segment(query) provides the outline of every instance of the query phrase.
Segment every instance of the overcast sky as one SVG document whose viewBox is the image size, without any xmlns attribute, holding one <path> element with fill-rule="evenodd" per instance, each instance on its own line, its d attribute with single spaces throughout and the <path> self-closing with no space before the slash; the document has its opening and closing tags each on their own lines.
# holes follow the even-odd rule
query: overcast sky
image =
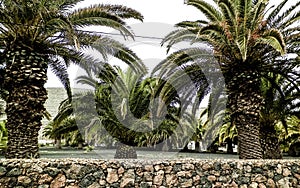
<svg viewBox="0 0 300 188">
<path fill-rule="evenodd" d="M 135 34 L 138 35 L 157 37 L 162 37 L 166 35 L 175 23 L 186 20 L 195 20 L 204 18 L 202 14 L 196 8 L 184 4 L 184 0 L 86 0 L 78 4 L 78 7 L 84 7 L 89 6 L 95 4 L 112 4 L 123 5 L 134 9 L 140 12 L 144 17 L 144 23 L 134 20 L 127 20 L 128 25 L 132 27 Z M 160 49 L 159 40 L 155 40 L 138 38 L 137 37 L 135 42 L 131 41 L 126 41 L 126 45 L 130 46 L 142 59 L 147 59 L 153 63 L 157 62 L 165 56 L 165 49 L 161 48 Z M 48 73 L 48 81 L 45 87 L 53 87 L 62 86 L 56 77 L 52 73 Z M 77 73 L 77 69 L 72 66 L 69 69 L 69 73 L 70 79 L 73 85 L 73 81 Z M 112 32 L 114 31 L 101 28 L 95 28 L 96 31 Z M 290 0 L 288 6 L 295 3 L 300 0 Z M 277 3 L 281 1 L 271 1 L 273 3 Z M 93 28 L 89 28 L 89 30 L 94 30 Z M 148 45 L 144 43 L 148 41 Z M 206 1 L 211 2 L 211 0 Z"/>
<path fill-rule="evenodd" d="M 172 26 L 174 24 L 184 20 L 195 20 L 203 16 L 194 7 L 188 6 L 184 4 L 184 0 L 100 0 L 86 0 L 78 4 L 78 7 L 84 7 L 99 3 L 104 4 L 112 4 L 123 5 L 134 9 L 140 12 L 144 17 L 143 24 L 139 21 L 133 20 L 127 20 L 128 25 L 139 28 L 144 24 L 148 31 L 133 31 L 138 35 L 149 35 L 153 36 L 162 37 L 166 34 L 168 29 L 160 27 L 163 26 L 168 27 L 168 25 Z M 138 42 L 142 42 L 148 39 L 136 38 L 136 42 L 134 45 L 131 40 L 131 42 L 129 45 L 134 47 L 132 47 L 141 58 L 152 58 L 151 62 L 156 60 L 153 59 L 161 59 L 163 54 L 165 54 L 165 49 L 158 49 L 160 41 L 156 40 L 157 46 L 155 47 L 152 45 L 147 45 L 141 48 L 141 44 L 138 44 Z M 58 80 L 52 73 L 48 73 L 48 81 L 45 87 L 53 87 L 62 86 Z M 72 80 L 76 77 L 76 73 L 77 69 L 72 66 L 69 70 L 70 79 Z M 150 28 L 148 27 L 152 24 L 157 22 L 158 26 Z M 96 31 L 103 31 L 103 27 L 101 30 L 97 27 Z M 104 29 L 105 32 L 111 32 L 113 31 Z M 147 56 L 147 53 L 149 56 L 149 51 L 151 51 L 151 57 Z M 160 28 L 162 30 L 162 34 L 159 33 Z M 155 42 L 155 40 L 150 42 Z"/>
</svg>

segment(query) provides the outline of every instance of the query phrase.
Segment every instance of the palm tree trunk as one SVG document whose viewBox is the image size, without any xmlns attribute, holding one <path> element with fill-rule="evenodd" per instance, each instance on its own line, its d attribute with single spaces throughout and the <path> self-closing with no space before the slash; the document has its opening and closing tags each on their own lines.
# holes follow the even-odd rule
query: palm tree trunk
<svg viewBox="0 0 300 188">
<path fill-rule="evenodd" d="M 184 146 L 182 150 L 180 151 L 184 152 L 188 152 L 189 151 L 188 146 L 189 142 L 187 142 Z"/>
<path fill-rule="evenodd" d="M 57 137 L 59 138 L 56 138 L 55 147 L 58 149 L 62 149 L 61 142 L 61 137 Z"/>
<path fill-rule="evenodd" d="M 6 68 L 4 88 L 10 93 L 7 99 L 6 113 L 7 115 L 7 121 L 6 125 L 8 132 L 8 141 L 7 145 L 6 158 L 35 158 L 39 157 L 38 148 L 38 133 L 42 124 L 40 123 L 43 116 L 43 112 L 45 111 L 44 104 L 47 98 L 47 92 L 44 86 L 47 79 L 47 67 L 46 58 L 41 55 L 29 50 L 17 48 L 13 48 L 12 50 L 6 52 Z"/>
<path fill-rule="evenodd" d="M 233 154 L 233 149 L 232 145 L 233 143 L 231 139 L 229 137 L 227 140 L 227 154 Z"/>
<path fill-rule="evenodd" d="M 83 149 L 83 144 L 84 143 L 80 142 L 78 144 L 78 149 Z"/>
<path fill-rule="evenodd" d="M 270 126 L 262 124 L 261 127 L 260 131 L 261 137 L 261 143 L 263 151 L 263 158 L 266 159 L 282 159 L 282 153 L 281 151 L 279 142 L 278 137 L 276 133 L 275 126 L 273 125 Z"/>
<path fill-rule="evenodd" d="M 200 142 L 199 141 L 195 141 L 195 150 L 196 152 L 200 152 L 201 151 L 200 146 Z"/>
<path fill-rule="evenodd" d="M 253 71 L 251 71 L 251 68 L 239 67 L 235 67 L 234 74 L 229 77 L 233 78 L 227 82 L 227 88 L 229 93 L 228 97 L 229 107 L 231 111 L 231 118 L 233 122 L 236 126 L 238 134 L 239 159 L 263 159 L 262 148 L 260 142 L 260 116 L 259 112 L 263 104 L 263 100 L 261 95 L 260 86 L 260 79 L 258 75 Z"/>
<path fill-rule="evenodd" d="M 135 148 L 131 146 L 126 145 L 120 142 L 119 141 L 116 145 L 116 152 L 114 158 L 117 159 L 137 159 L 137 154 Z"/>
</svg>

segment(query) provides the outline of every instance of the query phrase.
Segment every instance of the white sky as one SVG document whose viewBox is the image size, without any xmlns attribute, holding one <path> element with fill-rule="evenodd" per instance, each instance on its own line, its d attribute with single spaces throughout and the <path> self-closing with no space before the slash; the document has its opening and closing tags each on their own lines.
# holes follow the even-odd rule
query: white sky
<svg viewBox="0 0 300 188">
<path fill-rule="evenodd" d="M 196 8 L 184 4 L 184 0 L 99 0 L 86 0 L 78 4 L 78 7 L 84 7 L 99 3 L 104 4 L 111 4 L 124 5 L 128 7 L 132 8 L 140 12 L 144 17 L 144 23 L 134 20 L 127 20 L 128 25 L 139 28 L 141 28 L 143 23 L 146 27 L 142 32 L 133 30 L 136 35 L 156 36 L 161 37 L 168 33 L 166 28 L 162 28 L 165 26 L 168 27 L 168 25 L 172 26 L 176 23 L 186 20 L 192 20 L 203 19 L 203 15 Z M 164 48 L 159 47 L 160 40 L 156 41 L 156 42 L 152 40 L 150 45 L 143 45 L 138 43 L 128 42 L 129 46 L 137 53 L 140 58 L 145 59 L 149 58 L 154 59 L 158 61 L 164 57 L 166 52 Z M 62 87 L 58 79 L 50 72 L 48 74 L 48 81 L 45 86 L 48 87 Z M 72 86 L 75 86 L 73 81 L 76 76 L 77 72 L 77 68 L 72 65 L 69 69 L 69 75 L 71 82 Z M 298 0 L 290 0 L 288 5 L 298 2 Z M 96 31 L 103 31 L 105 32 L 112 30 L 102 29 L 97 28 Z M 146 39 L 140 39 L 136 38 L 136 41 L 148 42 Z M 148 27 L 152 25 L 149 23 L 155 23 L 156 27 Z M 281 1 L 269 1 L 273 4 Z M 209 2 L 212 0 L 206 0 Z"/>
<path fill-rule="evenodd" d="M 184 20 L 195 20 L 203 16 L 194 7 L 185 5 L 183 0 L 100 0 L 86 0 L 78 4 L 79 7 L 84 7 L 95 4 L 111 4 L 124 5 L 128 7 L 132 8 L 140 12 L 144 17 L 143 25 L 151 22 L 155 22 L 165 24 L 174 25 L 174 24 Z M 144 58 L 150 58 L 145 51 L 149 52 L 149 47 L 151 50 L 151 45 L 141 48 L 141 45 L 136 45 L 136 49 L 132 49 L 137 53 L 139 57 Z M 45 86 L 48 87 L 62 87 L 58 79 L 50 72 L 48 74 L 48 81 Z M 158 50 L 155 46 L 151 51 L 151 58 L 162 59 L 162 54 L 166 53 L 165 49 Z M 76 67 L 72 66 L 69 69 L 69 75 L 71 82 L 76 76 Z M 140 21 L 129 19 L 131 20 L 126 20 L 129 25 L 142 24 Z M 160 28 L 155 28 L 151 29 L 155 32 L 154 33 L 159 31 Z M 98 31 L 108 31 L 102 28 L 102 29 Z M 139 41 L 142 39 L 137 39 L 135 40 Z M 157 40 L 157 44 L 161 43 Z M 162 35 L 158 37 L 163 37 Z"/>
</svg>

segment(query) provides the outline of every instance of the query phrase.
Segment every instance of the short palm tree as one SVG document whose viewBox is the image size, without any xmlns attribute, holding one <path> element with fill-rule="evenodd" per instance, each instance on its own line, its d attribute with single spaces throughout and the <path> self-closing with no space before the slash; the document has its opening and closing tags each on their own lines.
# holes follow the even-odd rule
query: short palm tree
<svg viewBox="0 0 300 188">
<path fill-rule="evenodd" d="M 134 10 L 126 7 L 114 5 L 94 5 L 86 8 L 74 9 L 74 6 L 82 0 L 64 0 L 60 1 L 34 0 L 5 0 L 1 1 L 0 14 L 0 37 L 1 59 L 0 66 L 5 69 L 3 88 L 8 94 L 5 99 L 7 103 L 6 112 L 7 116 L 8 142 L 8 148 L 6 154 L 6 158 L 19 158 L 38 157 L 38 132 L 41 126 L 42 113 L 45 111 L 44 104 L 47 98 L 47 93 L 44 85 L 47 80 L 47 69 L 50 68 L 59 78 L 71 97 L 69 82 L 66 69 L 70 63 L 80 63 L 83 56 L 79 49 L 83 47 L 87 46 L 96 41 L 100 42 L 103 41 L 108 47 L 107 38 L 91 33 L 87 33 L 80 31 L 83 27 L 97 25 L 111 27 L 121 32 L 125 36 L 133 36 L 123 19 L 132 18 L 142 20 L 142 15 Z M 117 54 L 122 57 L 122 51 Z"/>
<path fill-rule="evenodd" d="M 288 152 L 289 155 L 294 156 L 299 156 L 299 152 L 300 134 L 300 118 L 296 116 L 291 116 L 286 119 L 286 121 L 287 125 L 285 127 L 282 123 L 282 122 L 277 124 L 278 129 L 277 127 L 279 134 L 280 132 L 279 141 L 280 139 L 281 148 L 284 150 L 282 151 Z"/>
<path fill-rule="evenodd" d="M 264 153 L 264 158 L 282 158 L 281 150 L 279 140 L 279 135 L 276 129 L 277 125 L 281 123 L 283 131 L 286 130 L 288 135 L 288 129 L 291 125 L 288 125 L 288 120 L 293 116 L 300 117 L 300 113 L 299 109 L 300 105 L 300 102 L 298 101 L 300 94 L 297 90 L 299 85 L 294 85 L 288 82 L 284 77 L 272 74 L 271 73 L 268 80 L 263 79 L 262 84 L 262 91 L 265 101 L 266 101 L 260 113 L 261 117 L 260 121 L 261 123 L 261 141 Z M 280 130 L 280 134 L 286 135 L 286 133 L 282 133 Z"/>
<path fill-rule="evenodd" d="M 155 147 L 157 149 L 162 149 L 162 143 L 171 143 L 166 140 L 172 136 L 177 128 L 183 126 L 183 120 L 179 119 L 179 115 L 188 115 L 181 112 L 181 108 L 184 106 L 178 99 L 178 94 L 172 85 L 161 79 L 152 77 L 150 78 L 145 78 L 145 74 L 138 73 L 131 69 L 129 69 L 125 72 L 117 67 L 113 67 L 106 63 L 103 70 L 98 73 L 98 77 L 100 81 L 97 87 L 96 94 L 96 103 L 100 121 L 105 128 L 121 145 L 117 145 L 116 158 L 125 157 L 136 157 L 136 155 L 132 155 L 133 150 L 128 150 L 131 146 Z M 131 151 L 130 155 L 126 155 L 127 151 Z M 123 144 L 126 144 L 125 150 L 121 149 L 125 146 Z"/>
<path fill-rule="evenodd" d="M 227 145 L 227 153 L 233 153 L 233 149 L 232 144 L 236 144 L 237 137 L 237 135 L 238 137 L 236 128 L 231 122 L 227 122 L 220 128 L 219 133 L 219 142 L 218 140 L 219 145 L 226 143 Z"/>
<path fill-rule="evenodd" d="M 206 65 L 208 61 L 213 59 L 211 51 L 203 48 L 193 48 L 189 49 L 183 49 L 171 54 L 157 65 L 152 72 L 152 77 L 158 77 L 166 81 L 167 84 L 160 85 L 158 92 L 160 97 L 168 99 L 177 98 L 180 104 L 180 113 L 184 112 L 187 116 L 181 118 L 180 120 L 186 121 L 183 126 L 181 134 L 176 137 L 183 142 L 178 145 L 183 145 L 186 150 L 189 141 L 203 139 L 202 131 L 200 131 L 203 127 L 199 125 L 197 118 L 200 104 L 204 98 L 209 92 L 213 92 L 214 99 L 217 99 L 221 96 L 221 92 L 225 87 L 218 87 L 222 82 L 222 75 L 215 72 L 216 68 L 213 64 L 209 66 Z M 222 109 L 226 105 L 220 105 L 219 100 L 214 100 L 212 103 L 214 108 L 215 107 Z M 218 109 L 210 108 L 211 118 L 219 112 Z M 205 144 L 210 144 L 212 136 L 208 131 Z M 201 54 L 207 58 L 197 59 L 200 61 L 193 62 L 195 56 L 197 56 Z M 211 69 L 211 72 L 207 71 Z M 215 130 L 213 127 L 211 130 Z"/>
<path fill-rule="evenodd" d="M 61 143 L 61 139 L 63 139 L 66 141 L 66 145 L 73 145 L 71 146 L 77 145 L 78 149 L 82 149 L 83 147 L 84 140 L 82 135 L 78 128 L 76 121 L 74 117 L 68 117 L 61 122 L 57 125 L 55 121 L 50 122 L 45 128 L 43 132 L 43 135 L 50 138 L 55 140 L 56 148 L 60 149 L 62 148 Z"/>
<path fill-rule="evenodd" d="M 74 143 L 82 144 L 83 141 L 91 141 L 87 143 L 89 144 L 93 142 L 97 144 L 96 140 L 100 139 L 99 137 L 109 136 L 110 135 L 99 134 L 99 130 L 96 132 L 92 130 L 93 126 L 99 125 L 99 119 L 96 113 L 95 102 L 94 103 L 95 98 L 94 91 L 86 90 L 77 93 L 73 93 L 72 98 L 72 102 L 67 98 L 63 100 L 58 108 L 58 112 L 51 122 L 47 125 L 43 132 L 44 136 L 48 137 L 55 140 L 58 145 L 60 145 L 61 139 L 69 140 Z M 94 137 L 88 140 L 83 140 L 87 137 Z M 87 133 L 94 133 L 97 135 L 87 135 Z M 61 148 L 60 146 L 56 147 Z"/>
<path fill-rule="evenodd" d="M 114 138 L 115 142 L 117 142 L 116 147 L 116 151 L 115 158 L 138 158 L 135 150 L 132 146 L 136 146 L 134 140 L 137 135 L 130 128 L 134 128 L 132 126 L 131 118 L 128 118 L 129 114 L 132 114 L 129 107 L 130 99 L 129 99 L 133 89 L 137 83 L 141 78 L 139 74 L 134 72 L 131 68 L 125 72 L 117 66 L 113 67 L 109 64 L 105 64 L 101 70 L 97 73 L 97 76 L 100 80 L 97 85 L 95 89 L 96 110 L 98 114 L 101 124 L 98 126 L 96 134 L 100 134 L 101 127 L 104 127 L 107 132 Z M 128 127 L 128 123 L 130 123 L 130 127 Z"/>
<path fill-rule="evenodd" d="M 6 122 L 7 121 L 0 121 L 0 150 L 5 150 L 7 147 L 7 138 L 8 140 L 7 134 L 7 130 L 5 126 Z"/>
<path fill-rule="evenodd" d="M 193 6 L 198 9 L 206 16 L 207 20 L 189 21 L 185 21 L 177 24 L 179 29 L 169 34 L 163 42 L 168 44 L 169 47 L 181 41 L 190 41 L 193 43 L 208 44 L 213 50 L 214 55 L 217 60 L 225 79 L 228 96 L 228 105 L 230 109 L 231 118 L 237 129 L 239 137 L 238 141 L 239 153 L 239 157 L 243 159 L 250 158 L 263 158 L 262 148 L 260 142 L 260 110 L 264 103 L 260 88 L 261 82 L 261 77 L 267 77 L 269 72 L 276 72 L 281 74 L 288 78 L 293 77 L 288 73 L 293 70 L 295 66 L 294 61 L 286 61 L 286 58 L 278 58 L 285 53 L 299 53 L 299 46 L 296 42 L 299 34 L 299 28 L 296 23 L 299 19 L 299 13 L 294 13 L 300 3 L 287 9 L 282 9 L 288 0 L 284 0 L 274 8 L 268 10 L 268 5 L 269 1 L 261 0 L 217 0 L 212 5 L 202 0 L 188 0 L 187 4 Z M 192 56 L 194 60 L 204 58 L 201 53 L 197 56 Z M 191 48 L 181 51 L 187 55 L 191 54 Z M 289 44 L 289 50 L 286 50 L 286 44 Z"/>
</svg>

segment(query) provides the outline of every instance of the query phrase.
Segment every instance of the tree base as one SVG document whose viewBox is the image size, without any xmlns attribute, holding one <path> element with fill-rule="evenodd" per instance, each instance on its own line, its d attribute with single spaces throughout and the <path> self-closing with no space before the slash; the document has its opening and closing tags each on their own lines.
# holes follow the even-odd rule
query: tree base
<svg viewBox="0 0 300 188">
<path fill-rule="evenodd" d="M 114 157 L 116 159 L 137 159 L 137 154 L 135 148 L 131 146 L 126 145 L 121 143 L 117 143 L 116 146 L 116 153 Z"/>
</svg>

